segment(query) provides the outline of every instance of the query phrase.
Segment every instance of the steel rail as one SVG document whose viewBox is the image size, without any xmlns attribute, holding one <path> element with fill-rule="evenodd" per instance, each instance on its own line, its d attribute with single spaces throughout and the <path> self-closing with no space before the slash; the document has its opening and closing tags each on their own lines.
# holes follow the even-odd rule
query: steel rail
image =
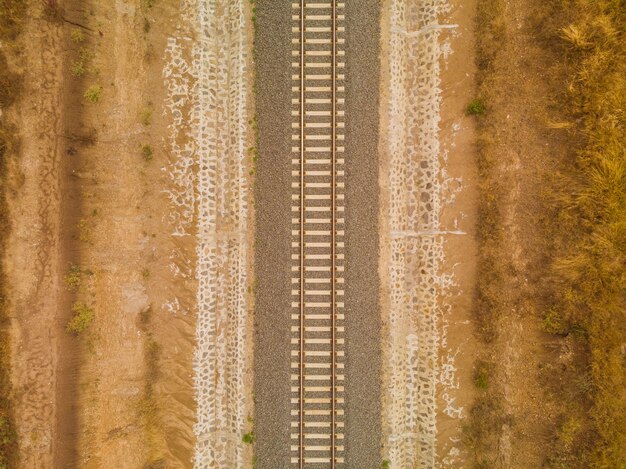
<svg viewBox="0 0 626 469">
<path fill-rule="evenodd" d="M 332 0 L 332 32 L 331 77 L 332 81 L 331 88 L 332 95 L 331 132 L 331 172 L 332 176 L 331 189 L 331 257 L 332 261 L 331 270 L 331 374 L 331 468 L 335 468 L 336 456 L 336 364 L 337 360 L 336 353 L 336 249 L 336 152 L 337 148 L 336 141 L 336 128 L 337 124 L 336 107 L 336 11 L 336 0 Z"/>
<path fill-rule="evenodd" d="M 305 129 L 304 124 L 305 102 L 305 29 L 305 8 L 306 0 L 301 0 L 300 17 L 300 236 L 299 240 L 300 246 L 300 255 L 299 259 L 300 263 L 300 293 L 299 297 L 300 303 L 300 313 L 299 336 L 300 341 L 299 360 L 300 373 L 299 388 L 299 467 L 302 469 L 304 465 L 304 372 L 305 368 L 304 341 L 305 299 L 304 249 L 304 240 L 305 194 L 304 190 L 305 186 Z"/>
</svg>

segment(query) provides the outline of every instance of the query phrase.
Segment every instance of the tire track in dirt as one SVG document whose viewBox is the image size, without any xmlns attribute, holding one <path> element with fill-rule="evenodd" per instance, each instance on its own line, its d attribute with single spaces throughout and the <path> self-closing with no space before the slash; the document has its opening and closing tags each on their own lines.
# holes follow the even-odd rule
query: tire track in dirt
<svg viewBox="0 0 626 469">
<path fill-rule="evenodd" d="M 7 256 L 10 297 L 10 314 L 13 319 L 12 356 L 16 422 L 21 467 L 34 468 L 53 467 L 55 463 L 54 436 L 57 416 L 56 391 L 59 335 L 65 332 L 57 326 L 57 315 L 62 300 L 57 274 L 60 268 L 60 242 L 59 238 L 61 205 L 58 191 L 60 172 L 60 136 L 63 132 L 62 93 L 62 57 L 63 33 L 61 24 L 44 21 L 41 9 L 35 4 L 30 10 L 30 20 L 25 23 L 25 91 L 21 107 L 21 151 L 20 170 L 25 181 L 11 204 L 14 225 Z"/>
</svg>

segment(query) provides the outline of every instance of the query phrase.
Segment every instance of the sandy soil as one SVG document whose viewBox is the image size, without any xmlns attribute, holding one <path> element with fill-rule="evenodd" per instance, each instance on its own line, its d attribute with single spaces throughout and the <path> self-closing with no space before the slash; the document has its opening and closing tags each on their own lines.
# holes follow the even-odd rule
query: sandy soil
<svg viewBox="0 0 626 469">
<path fill-rule="evenodd" d="M 13 350 L 13 378 L 21 467 L 141 467 L 146 463 L 163 460 L 171 467 L 187 467 L 192 456 L 195 409 L 191 372 L 194 326 L 193 314 L 173 314 L 162 306 L 174 296 L 194 302 L 193 282 L 176 278 L 170 267 L 170 253 L 177 248 L 167 216 L 169 203 L 164 193 L 170 182 L 160 169 L 168 157 L 163 140 L 168 124 L 161 116 L 164 93 L 161 59 L 166 40 L 179 13 L 177 1 L 162 1 L 151 10 L 141 6 L 143 2 L 66 2 L 60 3 L 60 21 L 44 20 L 38 4 L 33 6 L 25 35 L 26 89 L 20 108 L 22 147 L 19 171 L 13 177 L 20 184 L 12 201 L 13 229 L 6 261 L 10 279 Z M 96 319 L 78 338 L 66 332 L 73 302 L 79 300 L 93 308 Z M 63 281 L 71 262 L 81 267 L 80 287 L 73 293 Z M 99 103 L 89 104 L 82 95 L 90 85 L 102 86 L 102 96 Z M 73 78 L 69 68 L 84 54 L 85 73 Z M 144 144 L 153 149 L 150 162 L 141 155 Z M 82 31 L 81 40 L 72 39 L 73 31 Z"/>
<path fill-rule="evenodd" d="M 474 360 L 479 349 L 471 324 L 473 299 L 476 275 L 476 243 L 475 232 L 477 201 L 477 179 L 475 159 L 475 132 L 474 119 L 464 113 L 475 92 L 474 71 L 474 24 L 475 4 L 474 0 L 451 0 L 449 12 L 439 22 L 458 26 L 442 36 L 444 43 L 448 44 L 450 53 L 444 52 L 442 59 L 442 99 L 440 133 L 443 167 L 448 182 L 446 198 L 450 201 L 442 208 L 441 223 L 443 229 L 452 233 L 446 236 L 444 244 L 444 261 L 441 267 L 442 275 L 452 275 L 453 285 L 442 300 L 443 317 L 441 354 L 444 358 L 440 377 L 441 389 L 438 394 L 437 437 L 438 464 L 442 467 L 464 467 L 467 456 L 459 442 L 462 438 L 462 424 L 469 411 L 475 391 L 472 377 Z"/>
</svg>

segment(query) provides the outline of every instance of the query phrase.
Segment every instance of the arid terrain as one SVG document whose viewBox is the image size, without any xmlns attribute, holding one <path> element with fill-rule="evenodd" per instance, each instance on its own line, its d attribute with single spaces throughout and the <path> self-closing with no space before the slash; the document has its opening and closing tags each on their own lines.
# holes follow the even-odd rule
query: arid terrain
<svg viewBox="0 0 626 469">
<path fill-rule="evenodd" d="M 622 0 L 289 0 L 0 0 L 0 468 L 382 468 L 615 469 L 626 468 L 626 7 Z"/>
</svg>

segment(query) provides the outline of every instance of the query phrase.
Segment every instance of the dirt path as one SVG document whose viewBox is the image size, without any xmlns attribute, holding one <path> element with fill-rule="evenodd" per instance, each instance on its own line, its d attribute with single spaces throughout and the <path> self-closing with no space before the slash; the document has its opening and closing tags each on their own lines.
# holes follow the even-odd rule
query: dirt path
<svg viewBox="0 0 626 469">
<path fill-rule="evenodd" d="M 20 183 L 10 203 L 13 228 L 7 247 L 7 268 L 10 303 L 9 312 L 12 319 L 12 380 L 15 399 L 15 409 L 21 467 L 53 467 L 56 456 L 63 452 L 57 443 L 57 422 L 62 419 L 69 424 L 58 429 L 71 435 L 73 428 L 67 406 L 57 402 L 58 391 L 69 391 L 67 376 L 59 377 L 57 372 L 60 362 L 71 359 L 72 347 L 62 348 L 67 339 L 62 318 L 68 316 L 62 312 L 68 302 L 60 276 L 65 267 L 66 260 L 61 232 L 63 202 L 60 196 L 61 181 L 64 177 L 65 133 L 63 100 L 64 44 L 65 39 L 63 25 L 45 20 L 41 5 L 34 5 L 30 11 L 23 36 L 28 41 L 24 50 L 25 76 L 25 89 L 20 106 L 21 151 L 18 172 L 12 177 Z M 71 403 L 74 397 L 70 391 L 67 396 L 67 403 Z"/>
<path fill-rule="evenodd" d="M 541 319 L 545 309 L 542 287 L 547 276 L 550 239 L 544 230 L 548 199 L 547 190 L 554 174 L 558 174 L 560 161 L 567 158 L 568 146 L 565 133 L 548 127 L 548 121 L 559 121 L 559 111 L 555 108 L 551 97 L 563 92 L 562 62 L 538 40 L 538 21 L 544 8 L 541 2 L 509 0 L 504 2 L 502 16 L 506 38 L 481 89 L 490 107 L 483 121 L 483 136 L 492 143 L 486 147 L 486 156 L 496 162 L 491 170 L 491 178 L 498 181 L 505 188 L 500 204 L 502 238 L 500 244 L 493 254 L 497 260 L 496 268 L 503 273 L 498 296 L 502 304 L 498 327 L 498 338 L 490 351 L 490 357 L 497 366 L 498 381 L 503 393 L 506 422 L 502 427 L 498 449 L 491 457 L 497 461 L 497 467 L 516 468 L 541 467 L 550 448 L 550 438 L 558 421 L 559 397 L 546 394 L 553 363 L 565 369 L 572 358 L 566 341 L 542 332 Z"/>
</svg>

